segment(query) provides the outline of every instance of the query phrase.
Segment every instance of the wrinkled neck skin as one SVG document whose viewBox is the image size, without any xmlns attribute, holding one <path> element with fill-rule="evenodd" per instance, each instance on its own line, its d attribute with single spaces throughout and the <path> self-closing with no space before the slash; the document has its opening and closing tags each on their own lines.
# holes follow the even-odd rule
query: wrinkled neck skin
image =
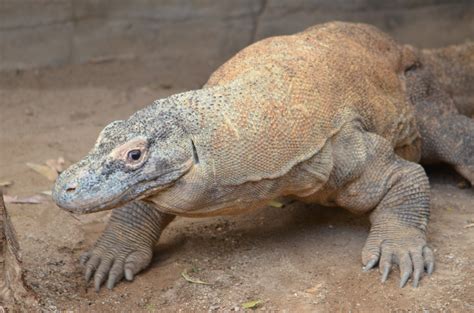
<svg viewBox="0 0 474 313">
<path fill-rule="evenodd" d="M 239 144 L 245 144 L 249 135 L 256 140 L 269 142 L 269 137 L 265 131 L 234 125 L 233 121 L 237 118 L 247 119 L 250 113 L 239 109 L 243 96 L 239 91 L 250 89 L 235 83 L 230 85 L 211 87 L 174 96 L 173 102 L 185 105 L 186 116 L 195 122 L 189 125 L 188 131 L 196 147 L 197 160 L 191 169 L 170 187 L 146 198 L 160 210 L 167 213 L 184 216 L 199 217 L 237 214 L 263 206 L 276 197 L 289 195 L 303 197 L 314 193 L 327 181 L 332 164 L 329 164 L 330 146 L 326 146 L 288 169 L 282 169 L 280 173 L 263 170 L 264 174 L 252 172 L 245 168 L 249 158 L 256 158 L 252 151 L 240 153 L 240 148 L 234 149 Z M 266 87 L 253 84 L 251 90 L 259 94 Z M 255 126 L 260 124 L 259 117 L 253 121 Z M 324 172 L 315 171 L 315 169 L 324 168 Z M 260 118 L 268 118 L 263 113 Z"/>
<path fill-rule="evenodd" d="M 195 145 L 196 153 L 194 163 L 190 170 L 171 186 L 157 193 L 146 197 L 145 200 L 152 202 L 161 211 L 176 215 L 197 217 L 236 213 L 254 207 L 256 202 L 254 197 L 249 197 L 249 202 L 245 200 L 235 186 L 222 184 L 222 173 L 215 163 L 215 159 L 224 157 L 226 148 L 235 138 L 227 136 L 222 130 L 222 125 L 228 125 L 229 121 L 226 116 L 227 108 L 232 106 L 232 95 L 236 86 L 218 86 L 191 91 L 171 96 L 169 101 L 176 104 L 171 110 L 177 110 L 182 118 L 187 131 Z M 269 200 L 262 200 L 263 204 Z M 217 137 L 219 142 L 215 142 Z"/>
</svg>

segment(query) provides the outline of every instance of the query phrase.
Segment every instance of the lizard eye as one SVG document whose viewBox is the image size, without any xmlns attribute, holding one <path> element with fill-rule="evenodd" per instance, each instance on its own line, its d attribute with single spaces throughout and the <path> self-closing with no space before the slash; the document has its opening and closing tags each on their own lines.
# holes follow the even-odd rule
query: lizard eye
<svg viewBox="0 0 474 313">
<path fill-rule="evenodd" d="M 140 150 L 138 149 L 132 149 L 134 150 L 130 150 L 127 155 L 128 160 L 133 162 L 134 161 L 138 161 L 141 157 L 142 154 Z"/>
<path fill-rule="evenodd" d="M 136 138 L 117 147 L 110 153 L 110 157 L 115 160 L 119 160 L 123 161 L 127 165 L 129 169 L 136 169 L 140 167 L 147 160 L 148 154 L 148 145 L 146 140 L 142 138 Z"/>
</svg>

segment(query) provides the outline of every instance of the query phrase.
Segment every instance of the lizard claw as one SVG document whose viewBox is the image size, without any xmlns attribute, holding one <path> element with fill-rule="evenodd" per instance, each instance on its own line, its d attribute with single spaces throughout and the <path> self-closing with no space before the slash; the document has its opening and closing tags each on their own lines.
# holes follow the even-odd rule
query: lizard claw
<svg viewBox="0 0 474 313">
<path fill-rule="evenodd" d="M 363 262 L 365 259 L 365 264 L 364 271 L 368 271 L 378 263 L 380 272 L 382 276 L 381 281 L 383 284 L 388 278 L 393 265 L 398 265 L 400 272 L 400 288 L 403 288 L 412 276 L 413 286 L 417 287 L 423 272 L 432 273 L 434 268 L 434 255 L 431 249 L 426 245 L 425 241 L 417 238 L 409 240 L 403 239 L 397 240 L 384 240 L 378 243 L 368 240 L 363 251 Z"/>
<path fill-rule="evenodd" d="M 367 272 L 373 268 L 378 264 L 378 256 L 374 256 L 376 257 L 372 257 L 366 264 L 363 269 L 364 272 Z"/>
</svg>

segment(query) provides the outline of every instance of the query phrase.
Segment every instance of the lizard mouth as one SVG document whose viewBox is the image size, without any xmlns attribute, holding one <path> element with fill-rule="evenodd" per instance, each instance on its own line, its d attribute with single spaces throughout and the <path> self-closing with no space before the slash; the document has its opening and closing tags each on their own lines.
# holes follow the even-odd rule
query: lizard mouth
<svg viewBox="0 0 474 313">
<path fill-rule="evenodd" d="M 87 214 L 116 208 L 125 204 L 131 201 L 143 199 L 156 194 L 174 185 L 177 180 L 188 172 L 192 166 L 192 162 L 188 161 L 178 168 L 166 172 L 154 177 L 143 179 L 123 190 L 117 190 L 115 186 L 118 185 L 112 183 L 110 187 L 96 188 L 89 188 L 89 190 L 84 190 L 79 183 L 72 187 L 67 187 L 65 189 L 60 176 L 53 190 L 53 199 L 59 207 L 74 214 Z M 108 194 L 111 196 L 105 197 L 103 196 Z"/>
</svg>

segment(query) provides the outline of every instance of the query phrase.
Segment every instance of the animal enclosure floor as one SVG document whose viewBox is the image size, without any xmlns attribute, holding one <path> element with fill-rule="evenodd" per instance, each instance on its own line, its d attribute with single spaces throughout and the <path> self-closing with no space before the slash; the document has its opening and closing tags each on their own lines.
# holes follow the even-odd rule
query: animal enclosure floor
<svg viewBox="0 0 474 313">
<path fill-rule="evenodd" d="M 27 284 L 35 291 L 45 310 L 105 311 L 243 311 L 242 303 L 261 299 L 260 310 L 270 311 L 315 312 L 339 311 L 368 312 L 402 310 L 420 311 L 425 310 L 474 311 L 474 226 L 474 190 L 460 187 L 463 180 L 447 168 L 436 168 L 429 171 L 432 185 L 432 214 L 428 237 L 436 255 L 436 269 L 432 277 L 423 277 L 420 288 L 398 288 L 399 272 L 395 268 L 386 284 L 380 284 L 380 275 L 376 270 L 363 274 L 360 254 L 369 230 L 368 216 L 354 216 L 344 210 L 292 203 L 282 208 L 267 208 L 239 216 L 199 219 L 178 218 L 164 233 L 151 265 L 132 282 L 121 282 L 112 292 L 104 288 L 98 293 L 86 286 L 78 259 L 80 254 L 94 243 L 104 227 L 109 213 L 104 212 L 83 216 L 73 216 L 57 208 L 47 196 L 43 204 L 7 204 L 22 249 Z M 0 182 L 14 180 L 13 185 L 4 189 L 7 195 L 30 196 L 50 189 L 53 183 L 27 167 L 26 162 L 42 163 L 48 159 L 65 158 L 68 165 L 77 161 L 89 151 L 102 128 L 111 121 L 124 118 L 153 100 L 190 88 L 199 88 L 206 75 L 174 75 L 170 64 L 157 61 L 152 65 L 134 61 L 119 63 L 90 64 L 49 70 L 2 74 L 0 78 Z M 193 284 L 183 278 L 182 271 L 209 284 Z"/>
</svg>

